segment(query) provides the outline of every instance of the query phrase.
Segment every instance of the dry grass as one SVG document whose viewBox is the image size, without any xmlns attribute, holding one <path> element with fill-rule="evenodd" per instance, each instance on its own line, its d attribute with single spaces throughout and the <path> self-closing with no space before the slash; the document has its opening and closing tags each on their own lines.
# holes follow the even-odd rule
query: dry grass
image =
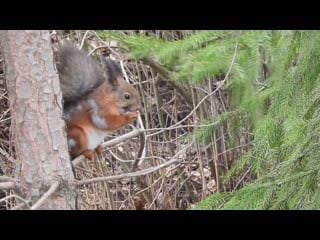
<svg viewBox="0 0 320 240">
<path fill-rule="evenodd" d="M 3 59 L 0 51 L 0 175 L 13 176 L 14 166 L 15 166 L 14 147 L 13 142 L 11 138 L 11 133 L 10 129 L 11 123 L 11 118 L 9 105 L 8 96 L 6 88 L 4 70 L 4 66 Z M 0 203 L 0 209 L 5 209 L 10 208 L 13 203 L 11 198 L 7 201 Z M 0 190 L 0 199 L 1 199 L 10 194 L 10 190 Z"/>
</svg>

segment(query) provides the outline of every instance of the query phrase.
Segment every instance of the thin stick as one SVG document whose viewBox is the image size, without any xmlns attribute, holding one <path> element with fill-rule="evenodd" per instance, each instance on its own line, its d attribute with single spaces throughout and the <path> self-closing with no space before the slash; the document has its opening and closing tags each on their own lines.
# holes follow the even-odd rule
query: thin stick
<svg viewBox="0 0 320 240">
<path fill-rule="evenodd" d="M 91 30 L 87 30 L 84 35 L 81 42 L 80 48 L 81 50 L 84 44 L 84 40 L 85 42 L 86 37 L 90 31 Z"/>
<path fill-rule="evenodd" d="M 139 163 L 142 163 L 144 158 L 145 158 L 146 152 L 146 145 L 147 139 L 143 131 L 140 134 L 140 147 L 136 158 L 132 165 L 131 171 L 136 171 L 134 170 L 138 167 Z M 123 65 L 123 60 L 121 60 L 120 63 L 121 68 L 125 78 L 128 83 L 129 83 L 129 79 Z M 139 113 L 138 120 L 141 130 L 145 130 L 141 117 L 141 116 Z"/>
<path fill-rule="evenodd" d="M 172 160 L 166 162 L 158 166 L 130 173 L 126 173 L 112 176 L 102 177 L 95 178 L 78 181 L 75 182 L 76 186 L 82 185 L 85 184 L 93 183 L 101 181 L 117 180 L 119 179 L 135 177 L 145 175 L 158 170 L 166 167 L 178 162 L 180 162 L 183 160 L 175 157 L 179 155 L 179 154 L 183 152 L 194 143 L 192 142 L 182 149 L 172 157 Z"/>
<path fill-rule="evenodd" d="M 0 148 L 0 153 L 7 158 L 7 160 L 13 163 L 16 163 L 15 159 L 12 158 L 14 157 L 12 157 L 6 152 Z"/>
<path fill-rule="evenodd" d="M 109 49 L 112 53 L 113 54 L 118 56 L 119 58 L 120 56 L 120 54 L 114 50 L 113 51 L 112 47 L 109 46 L 106 41 L 102 40 L 98 34 L 97 35 L 96 31 L 93 31 L 93 33 L 104 45 L 105 43 L 105 47 Z"/>
<path fill-rule="evenodd" d="M 6 190 L 15 189 L 19 187 L 20 187 L 17 183 L 13 182 L 1 182 L 0 185 L 0 189 L 2 190 Z"/>
<path fill-rule="evenodd" d="M 10 195 L 1 199 L 0 198 L 0 203 L 6 201 L 7 199 L 14 198 L 19 199 L 21 201 L 30 209 L 30 206 L 28 202 L 26 202 L 28 201 L 19 196 L 14 194 L 13 194 L 11 195 Z"/>
<path fill-rule="evenodd" d="M 99 46 L 97 47 L 96 47 L 87 54 L 87 56 L 89 56 L 93 54 L 93 52 L 94 52 L 99 49 L 106 48 L 105 46 Z"/>
<path fill-rule="evenodd" d="M 23 203 L 20 203 L 10 209 L 11 210 L 17 210 L 23 207 L 26 203 L 22 202 Z M 29 206 L 29 208 L 30 208 L 30 207 Z"/>
<path fill-rule="evenodd" d="M 50 187 L 48 191 L 42 195 L 38 201 L 29 209 L 33 210 L 37 210 L 51 195 L 55 192 L 59 185 L 59 182 L 57 181 L 55 181 Z"/>
<path fill-rule="evenodd" d="M 248 169 L 241 178 L 238 182 L 234 187 L 232 190 L 233 193 L 238 187 L 247 175 L 251 170 L 251 167 L 248 168 Z"/>
<path fill-rule="evenodd" d="M 8 182 L 6 181 L 11 182 L 15 182 L 19 181 L 15 179 L 7 176 L 0 176 L 0 182 Z"/>
</svg>

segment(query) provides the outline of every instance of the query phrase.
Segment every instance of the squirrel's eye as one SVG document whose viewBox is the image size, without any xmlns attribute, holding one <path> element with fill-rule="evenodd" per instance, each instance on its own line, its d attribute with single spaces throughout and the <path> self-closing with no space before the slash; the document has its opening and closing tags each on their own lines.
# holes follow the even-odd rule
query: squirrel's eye
<svg viewBox="0 0 320 240">
<path fill-rule="evenodd" d="M 124 93 L 124 99 L 129 100 L 131 99 L 131 95 L 128 93 Z"/>
</svg>

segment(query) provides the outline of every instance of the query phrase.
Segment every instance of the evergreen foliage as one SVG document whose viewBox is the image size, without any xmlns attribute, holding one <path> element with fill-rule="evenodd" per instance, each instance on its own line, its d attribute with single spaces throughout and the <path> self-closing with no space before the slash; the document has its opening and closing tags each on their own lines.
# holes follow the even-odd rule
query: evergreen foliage
<svg viewBox="0 0 320 240">
<path fill-rule="evenodd" d="M 214 194 L 198 205 L 196 209 L 314 209 L 320 207 L 319 173 L 320 163 L 318 159 L 320 155 L 320 76 L 320 32 L 316 31 L 200 31 L 184 39 L 177 41 L 165 41 L 142 35 L 124 35 L 117 32 L 107 31 L 99 31 L 102 37 L 113 38 L 119 40 L 132 56 L 141 59 L 149 57 L 166 67 L 171 73 L 170 77 L 177 81 L 186 81 L 195 84 L 209 77 L 225 76 L 235 52 L 235 44 L 239 44 L 232 70 L 226 83 L 231 92 L 231 109 L 221 115 L 206 120 L 204 124 L 215 123 L 211 126 L 203 128 L 195 132 L 197 139 L 204 141 L 211 137 L 217 126 L 226 123 L 233 127 L 235 132 L 240 131 L 242 126 L 250 124 L 254 138 L 253 145 L 247 153 L 242 156 L 224 177 L 224 181 L 228 182 L 231 176 L 237 175 L 249 169 L 256 180 L 237 191 Z"/>
</svg>

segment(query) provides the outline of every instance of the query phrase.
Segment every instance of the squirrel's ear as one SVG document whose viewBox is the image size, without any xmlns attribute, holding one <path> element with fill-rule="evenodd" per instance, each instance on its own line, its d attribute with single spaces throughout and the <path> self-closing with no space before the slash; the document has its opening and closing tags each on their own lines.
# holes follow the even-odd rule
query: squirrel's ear
<svg viewBox="0 0 320 240">
<path fill-rule="evenodd" d="M 118 85 L 119 84 L 117 80 L 120 76 L 122 79 L 123 75 L 120 66 L 114 61 L 110 59 L 106 59 L 103 57 L 101 57 L 102 65 L 105 73 L 107 77 L 110 84 L 114 86 Z"/>
</svg>

